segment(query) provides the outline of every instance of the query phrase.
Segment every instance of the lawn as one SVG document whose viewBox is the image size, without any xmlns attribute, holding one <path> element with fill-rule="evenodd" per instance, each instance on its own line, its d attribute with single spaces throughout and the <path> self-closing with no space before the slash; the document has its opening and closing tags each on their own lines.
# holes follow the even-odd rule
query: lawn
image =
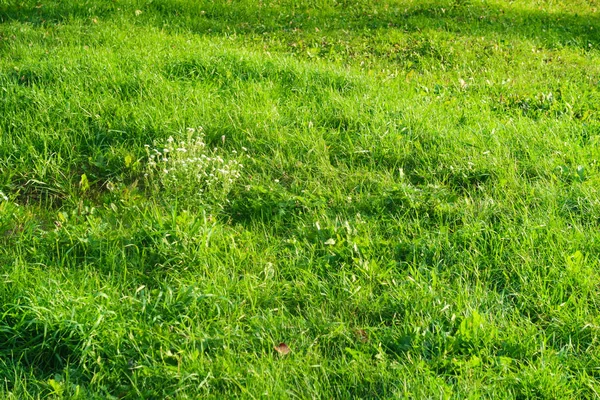
<svg viewBox="0 0 600 400">
<path fill-rule="evenodd" d="M 563 399 L 600 398 L 600 3 L 595 0 L 322 0 L 0 0 L 0 397 L 10 399 L 381 398 L 444 399 L 457 398 Z"/>
</svg>

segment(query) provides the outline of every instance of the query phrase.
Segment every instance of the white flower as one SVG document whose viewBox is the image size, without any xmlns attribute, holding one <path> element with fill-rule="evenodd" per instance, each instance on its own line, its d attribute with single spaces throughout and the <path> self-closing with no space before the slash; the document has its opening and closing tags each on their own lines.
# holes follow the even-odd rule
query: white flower
<svg viewBox="0 0 600 400">
<path fill-rule="evenodd" d="M 240 170 L 244 166 L 236 159 L 239 151 L 233 150 L 228 154 L 217 148 L 209 150 L 203 140 L 202 128 L 187 128 L 189 135 L 187 140 L 178 140 L 169 136 L 162 151 L 147 145 L 146 147 L 148 155 L 147 168 L 145 176 L 151 180 L 156 180 L 155 188 L 165 189 L 165 193 L 177 194 L 187 196 L 191 198 L 210 199 L 222 204 L 231 187 L 241 175 Z M 196 136 L 191 135 L 197 132 Z"/>
</svg>

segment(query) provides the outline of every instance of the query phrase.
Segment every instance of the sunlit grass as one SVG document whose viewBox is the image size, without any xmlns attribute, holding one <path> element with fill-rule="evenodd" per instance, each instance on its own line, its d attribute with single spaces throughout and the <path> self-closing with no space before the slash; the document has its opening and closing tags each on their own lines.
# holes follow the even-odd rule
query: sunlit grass
<svg viewBox="0 0 600 400">
<path fill-rule="evenodd" d="M 368 1 L 263 1 L 48 1 L 0 0 L 0 393 L 7 398 L 391 398 L 595 398 L 600 393 L 598 328 L 600 223 L 600 55 L 599 14 L 592 2 Z"/>
</svg>

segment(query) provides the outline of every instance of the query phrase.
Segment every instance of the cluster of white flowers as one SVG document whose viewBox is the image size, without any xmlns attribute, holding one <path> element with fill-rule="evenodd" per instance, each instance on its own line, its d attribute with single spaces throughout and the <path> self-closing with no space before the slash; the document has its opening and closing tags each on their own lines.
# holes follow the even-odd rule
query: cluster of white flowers
<svg viewBox="0 0 600 400">
<path fill-rule="evenodd" d="M 187 139 L 179 140 L 169 137 L 165 146 L 161 149 L 145 145 L 148 157 L 146 176 L 150 184 L 158 185 L 158 189 L 166 191 L 166 194 L 172 194 L 182 198 L 225 201 L 232 186 L 240 177 L 243 166 L 236 150 L 225 156 L 220 155 L 218 149 L 208 149 L 204 139 L 202 128 L 187 128 Z"/>
</svg>

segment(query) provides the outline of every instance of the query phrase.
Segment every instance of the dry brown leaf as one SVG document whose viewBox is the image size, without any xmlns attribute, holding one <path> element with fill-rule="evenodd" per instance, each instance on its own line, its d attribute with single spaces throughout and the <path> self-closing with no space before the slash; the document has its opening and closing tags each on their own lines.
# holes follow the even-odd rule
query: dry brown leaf
<svg viewBox="0 0 600 400">
<path fill-rule="evenodd" d="M 290 349 L 285 343 L 281 342 L 276 346 L 274 346 L 274 350 L 279 354 L 281 355 L 285 355 L 289 354 L 291 350 Z"/>
<path fill-rule="evenodd" d="M 356 329 L 355 332 L 354 332 L 357 339 L 358 340 L 363 343 L 366 343 L 370 340 L 366 331 L 362 329 Z"/>
</svg>

